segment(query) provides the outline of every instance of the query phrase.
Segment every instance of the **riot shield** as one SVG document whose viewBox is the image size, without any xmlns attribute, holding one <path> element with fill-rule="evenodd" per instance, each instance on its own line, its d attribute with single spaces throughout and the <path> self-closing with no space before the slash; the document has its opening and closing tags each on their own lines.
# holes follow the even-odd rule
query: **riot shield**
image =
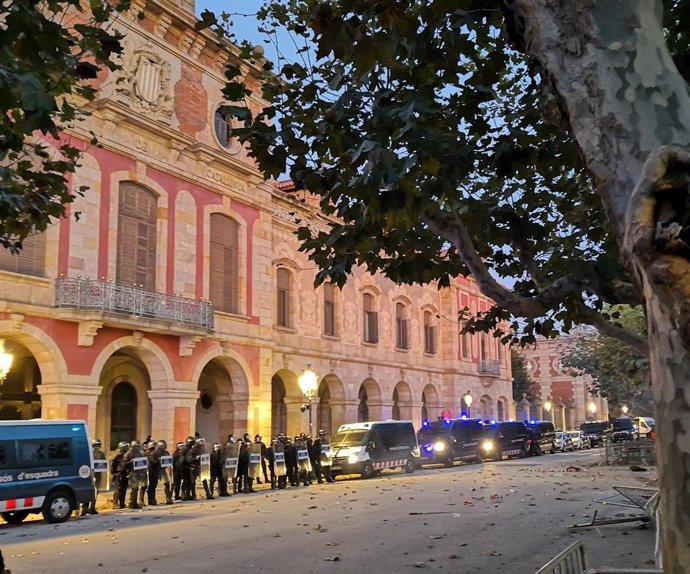
<svg viewBox="0 0 690 574">
<path fill-rule="evenodd" d="M 275 476 L 285 476 L 287 472 L 285 461 L 284 446 L 282 442 L 278 442 L 273 445 L 274 459 L 273 463 L 274 467 L 274 472 Z"/>
<path fill-rule="evenodd" d="M 161 455 L 159 459 L 161 469 L 160 476 L 160 480 L 165 484 L 173 484 L 173 457 L 166 451 L 163 452 L 165 453 Z"/>
<path fill-rule="evenodd" d="M 237 470 L 240 445 L 238 441 L 234 443 L 229 443 L 225 445 L 224 450 L 223 476 L 225 480 L 231 482 L 235 480 Z"/>
<path fill-rule="evenodd" d="M 248 473 L 249 477 L 257 479 L 261 477 L 261 444 L 257 443 L 252 443 L 249 448 L 250 449 L 249 456 L 249 468 Z"/>
<path fill-rule="evenodd" d="M 108 477 L 109 463 L 104 453 L 99 449 L 94 449 L 93 454 L 93 468 L 94 480 L 97 492 L 104 492 L 109 490 Z"/>
<path fill-rule="evenodd" d="M 141 446 L 132 447 L 131 464 L 132 464 L 129 479 L 129 487 L 133 489 L 142 487 L 148 485 L 148 459 L 145 455 Z"/>
<path fill-rule="evenodd" d="M 199 457 L 199 465 L 200 471 L 199 477 L 201 481 L 210 481 L 211 477 L 210 462 L 210 454 L 208 450 L 208 447 L 205 442 L 201 442 L 196 444 L 198 449 L 197 454 Z"/>
<path fill-rule="evenodd" d="M 311 473 L 311 462 L 310 464 L 308 449 L 304 443 L 296 445 L 297 458 L 298 464 L 298 471 L 303 472 Z"/>
<path fill-rule="evenodd" d="M 330 445 L 328 441 L 322 438 L 321 443 L 321 450 L 319 458 L 321 466 L 331 466 L 331 454 Z"/>
</svg>

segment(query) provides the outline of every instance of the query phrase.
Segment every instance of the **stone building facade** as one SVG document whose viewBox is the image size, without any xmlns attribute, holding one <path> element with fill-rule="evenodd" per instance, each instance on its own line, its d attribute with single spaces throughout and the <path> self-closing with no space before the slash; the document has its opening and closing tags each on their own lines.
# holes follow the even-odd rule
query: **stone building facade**
<svg viewBox="0 0 690 574">
<path fill-rule="evenodd" d="M 590 395 L 588 388 L 589 375 L 579 375 L 561 365 L 561 352 L 570 345 L 571 337 L 563 336 L 556 339 L 540 339 L 535 347 L 527 347 L 522 350 L 527 371 L 531 379 L 538 383 L 541 391 L 539 399 L 530 403 L 524 400 L 516 405 L 518 419 L 540 419 L 553 421 L 556 427 L 567 430 L 576 429 L 584 422 L 595 420 L 609 420 L 608 401 L 604 397 Z M 548 400 L 550 408 L 545 408 Z"/>
<path fill-rule="evenodd" d="M 302 202 L 287 186 L 266 181 L 228 131 L 229 123 L 221 112 L 224 65 L 236 54 L 208 31 L 195 32 L 194 5 L 187 0 L 134 0 L 130 12 L 115 21 L 126 37 L 122 73 L 103 73 L 96 82 L 99 92 L 89 119 L 64 137 L 83 150 L 82 164 L 71 183 L 90 190 L 69 207 L 69 216 L 27 240 L 21 255 L 0 254 L 0 335 L 15 361 L 0 390 L 0 418 L 74 418 L 87 420 L 91 433 L 111 448 L 120 440 L 150 436 L 177 441 L 197 431 L 214 441 L 229 434 L 307 431 L 309 423 L 332 432 L 343 422 L 395 418 L 412 419 L 418 426 L 423 418 L 461 414 L 461 395 L 471 392 L 470 415 L 501 419 L 513 418 L 509 353 L 489 335 L 459 336 L 458 310 L 484 311 L 490 303 L 469 279 L 459 279 L 449 288 L 399 286 L 359 268 L 342 290 L 327 285 L 314 289 L 315 268 L 299 250 L 294 233 L 298 219 L 324 225 L 313 201 Z M 308 365 L 319 377 L 318 392 L 308 410 L 297 379 Z M 252 85 L 254 69 L 245 65 L 246 81 Z M 91 131 L 98 137 L 99 146 L 91 144 Z"/>
</svg>

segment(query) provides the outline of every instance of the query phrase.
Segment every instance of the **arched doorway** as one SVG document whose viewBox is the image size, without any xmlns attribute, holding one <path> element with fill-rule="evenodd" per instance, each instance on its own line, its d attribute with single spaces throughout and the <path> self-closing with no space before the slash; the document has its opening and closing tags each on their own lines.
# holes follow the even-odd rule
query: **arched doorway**
<svg viewBox="0 0 690 574">
<path fill-rule="evenodd" d="M 0 420 L 27 420 L 33 418 L 39 418 L 41 414 L 41 399 L 37 389 L 41 382 L 41 374 L 35 359 L 28 349 L 19 343 L 5 339 L 4 344 L 6 352 L 13 356 L 12 366 L 4 381 L 0 382 Z"/>
<path fill-rule="evenodd" d="M 329 437 L 332 433 L 332 414 L 330 402 L 331 395 L 329 386 L 325 379 L 323 379 L 320 384 L 318 390 L 318 395 L 319 399 L 318 403 L 317 424 L 317 430 L 324 429 Z"/>
<path fill-rule="evenodd" d="M 378 420 L 382 419 L 381 391 L 377 383 L 374 379 L 368 378 L 363 381 L 359 389 L 358 394 L 359 400 L 357 418 L 358 422 L 364 422 Z"/>
<path fill-rule="evenodd" d="M 272 388 L 271 393 L 272 407 L 271 430 L 272 436 L 276 436 L 282 432 L 286 432 L 287 428 L 287 406 L 285 402 L 286 394 L 285 386 L 280 376 L 276 374 L 272 378 Z"/>
<path fill-rule="evenodd" d="M 206 439 L 207 443 L 219 442 L 224 443 L 228 434 L 236 432 L 235 417 L 236 413 L 232 401 L 232 396 L 235 391 L 232 378 L 226 366 L 218 359 L 213 359 L 205 365 L 199 377 L 199 395 L 196 406 L 196 426 L 194 430 Z"/>
<path fill-rule="evenodd" d="M 500 422 L 505 420 L 505 416 L 504 399 L 500 398 L 499 398 L 496 405 L 497 409 L 497 420 Z"/>
<path fill-rule="evenodd" d="M 487 421 L 493 419 L 493 414 L 492 401 L 491 397 L 487 395 L 483 395 L 480 400 L 480 415 L 483 420 Z"/>
<path fill-rule="evenodd" d="M 137 422 L 136 417 L 138 400 L 136 390 L 132 384 L 123 381 L 116 384 L 112 390 L 110 416 L 110 449 L 113 450 L 117 448 L 117 444 L 121 441 L 129 442 L 137 437 Z"/>
<path fill-rule="evenodd" d="M 421 420 L 423 421 L 440 416 L 440 412 L 438 392 L 432 384 L 428 384 L 424 388 L 422 395 Z"/>
</svg>

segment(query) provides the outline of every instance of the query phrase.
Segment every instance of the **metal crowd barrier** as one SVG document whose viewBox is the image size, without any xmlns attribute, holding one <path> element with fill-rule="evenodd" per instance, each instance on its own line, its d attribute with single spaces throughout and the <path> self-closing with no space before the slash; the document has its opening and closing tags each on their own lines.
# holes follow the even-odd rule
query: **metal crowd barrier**
<svg viewBox="0 0 690 574">
<path fill-rule="evenodd" d="M 535 574 L 663 574 L 662 570 L 654 568 L 642 568 L 644 569 L 607 567 L 599 568 L 588 568 L 584 547 L 581 541 L 577 541 L 566 548 L 538 570 Z"/>
<path fill-rule="evenodd" d="M 604 448 L 605 464 L 610 465 L 656 465 L 655 441 L 647 439 L 630 440 L 614 442 L 607 438 L 604 442 Z"/>
</svg>

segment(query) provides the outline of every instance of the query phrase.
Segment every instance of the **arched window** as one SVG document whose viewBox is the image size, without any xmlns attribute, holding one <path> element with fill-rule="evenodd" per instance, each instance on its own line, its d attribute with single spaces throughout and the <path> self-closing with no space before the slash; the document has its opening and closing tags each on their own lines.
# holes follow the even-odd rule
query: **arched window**
<svg viewBox="0 0 690 574">
<path fill-rule="evenodd" d="M 120 441 L 124 441 L 129 442 L 136 438 L 142 439 L 136 436 L 137 396 L 136 389 L 129 382 L 120 382 L 113 389 L 111 399 L 111 410 L 110 449 L 114 450 Z"/>
<path fill-rule="evenodd" d="M 424 311 L 424 352 L 427 354 L 436 354 L 437 350 L 437 327 L 435 322 L 435 318 L 430 311 Z"/>
<path fill-rule="evenodd" d="M 365 342 L 372 343 L 378 343 L 378 314 L 376 310 L 374 296 L 369 293 L 363 293 L 363 338 Z"/>
<path fill-rule="evenodd" d="M 17 254 L 12 254 L 8 249 L 0 247 L 0 269 L 21 274 L 39 277 L 45 276 L 45 233 L 39 233 L 37 232 L 26 237 L 22 242 L 22 250 Z"/>
<path fill-rule="evenodd" d="M 317 423 L 318 429 L 322 429 L 326 430 L 327 434 L 331 435 L 331 425 L 332 415 L 330 403 L 330 390 L 328 385 L 323 379 L 319 386 L 318 393 L 319 397 Z"/>
<path fill-rule="evenodd" d="M 216 309 L 223 312 L 232 313 L 238 313 L 239 299 L 239 226 L 237 222 L 230 218 L 220 214 L 212 214 L 210 221 L 210 254 L 209 287 L 210 299 Z"/>
<path fill-rule="evenodd" d="M 395 307 L 396 311 L 396 348 L 401 349 L 410 349 L 409 332 L 410 328 L 409 307 L 401 302 L 397 302 Z"/>
<path fill-rule="evenodd" d="M 119 284 L 141 286 L 150 291 L 155 291 L 157 198 L 152 192 L 140 186 L 130 182 L 122 182 L 120 186 L 119 199 L 117 269 L 116 279 Z"/>
<path fill-rule="evenodd" d="M 497 408 L 497 420 L 499 421 L 503 421 L 505 420 L 504 407 L 504 403 L 502 399 L 498 399 L 496 404 Z"/>
<path fill-rule="evenodd" d="M 330 336 L 335 336 L 336 333 L 335 328 L 335 287 L 330 283 L 324 283 L 323 287 L 324 301 L 324 334 Z"/>
<path fill-rule="evenodd" d="M 398 392 L 397 389 L 394 389 L 393 396 L 392 419 L 397 420 L 401 419 L 399 400 Z"/>
<path fill-rule="evenodd" d="M 271 424 L 272 432 L 272 436 L 277 436 L 278 434 L 287 430 L 287 407 L 285 403 L 285 397 L 286 395 L 285 386 L 282 380 L 278 375 L 274 375 L 272 379 L 272 390 L 271 394 L 272 404 L 272 419 Z"/>
<path fill-rule="evenodd" d="M 358 422 L 368 422 L 369 418 L 368 399 L 367 395 L 366 390 L 363 385 L 360 388 L 358 396 L 359 400 L 358 411 Z"/>
<path fill-rule="evenodd" d="M 461 334 L 461 355 L 463 359 L 468 359 L 470 356 L 470 347 L 469 334 L 462 332 Z M 462 331 L 462 327 L 461 330 Z"/>
<path fill-rule="evenodd" d="M 292 287 L 292 276 L 289 270 L 281 267 L 277 269 L 277 287 L 276 318 L 276 325 L 283 327 L 291 327 L 291 309 Z"/>
</svg>

